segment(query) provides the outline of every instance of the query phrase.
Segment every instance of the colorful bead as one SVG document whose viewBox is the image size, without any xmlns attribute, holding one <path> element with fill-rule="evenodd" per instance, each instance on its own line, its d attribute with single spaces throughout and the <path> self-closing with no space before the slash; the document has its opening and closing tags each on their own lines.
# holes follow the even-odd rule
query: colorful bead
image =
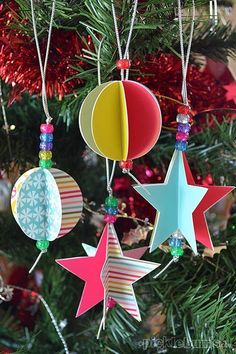
<svg viewBox="0 0 236 354">
<path fill-rule="evenodd" d="M 182 247 L 182 240 L 179 238 L 175 238 L 173 237 L 169 239 L 169 246 L 172 247 Z"/>
<path fill-rule="evenodd" d="M 52 150 L 53 146 L 53 143 L 49 142 L 41 142 L 40 145 L 40 149 L 46 151 L 46 150 L 48 151 Z"/>
<path fill-rule="evenodd" d="M 190 108 L 188 106 L 184 105 L 180 106 L 179 106 L 177 110 L 179 114 L 180 113 L 182 114 L 186 114 L 190 113 Z"/>
<path fill-rule="evenodd" d="M 190 116 L 186 114 L 178 114 L 176 118 L 176 121 L 179 123 L 187 124 L 189 122 Z"/>
<path fill-rule="evenodd" d="M 188 142 L 184 141 L 177 140 L 175 145 L 175 149 L 181 151 L 186 151 L 187 147 L 187 143 Z"/>
<path fill-rule="evenodd" d="M 40 129 L 41 133 L 46 133 L 48 134 L 53 133 L 54 129 L 54 126 L 51 124 L 43 123 L 45 124 L 41 124 Z"/>
<path fill-rule="evenodd" d="M 42 160 L 51 160 L 52 156 L 52 152 L 50 151 L 40 151 L 39 154 L 39 158 Z"/>
<path fill-rule="evenodd" d="M 178 256 L 178 257 L 183 255 L 184 253 L 183 248 L 181 247 L 172 247 L 170 251 L 171 255 L 174 256 Z"/>
<path fill-rule="evenodd" d="M 104 217 L 104 221 L 107 223 L 115 223 L 117 219 L 118 218 L 114 215 L 110 215 L 106 214 Z"/>
<path fill-rule="evenodd" d="M 52 166 L 52 160 L 41 160 L 40 159 L 39 164 L 40 167 L 50 169 Z"/>
<path fill-rule="evenodd" d="M 114 308 L 116 305 L 116 301 L 113 299 L 109 297 L 107 301 L 107 307 L 110 309 Z"/>
<path fill-rule="evenodd" d="M 176 135 L 176 140 L 181 141 L 187 141 L 189 137 L 189 134 L 187 133 L 181 132 L 177 132 Z"/>
<path fill-rule="evenodd" d="M 185 124 L 179 123 L 177 128 L 178 132 L 188 133 L 191 129 L 191 128 L 190 124 Z"/>
<path fill-rule="evenodd" d="M 126 70 L 130 68 L 131 64 L 130 60 L 128 59 L 121 59 L 117 61 L 116 64 L 116 68 L 120 70 Z"/>
<path fill-rule="evenodd" d="M 52 142 L 53 140 L 53 134 L 42 133 L 41 135 L 40 133 L 40 140 L 43 142 Z"/>
<path fill-rule="evenodd" d="M 105 207 L 106 213 L 110 215 L 116 215 L 118 211 L 117 208 L 118 207 Z"/>
<path fill-rule="evenodd" d="M 47 249 L 49 245 L 49 241 L 47 240 L 38 240 L 36 243 L 36 247 L 40 250 L 42 251 Z"/>
<path fill-rule="evenodd" d="M 116 197 L 112 196 L 108 196 L 105 201 L 105 206 L 108 207 L 113 207 L 117 208 L 118 204 L 118 201 Z"/>
<path fill-rule="evenodd" d="M 132 170 L 133 168 L 133 162 L 132 160 L 128 160 L 126 161 L 121 161 L 119 162 L 119 166 L 121 169 Z"/>
</svg>

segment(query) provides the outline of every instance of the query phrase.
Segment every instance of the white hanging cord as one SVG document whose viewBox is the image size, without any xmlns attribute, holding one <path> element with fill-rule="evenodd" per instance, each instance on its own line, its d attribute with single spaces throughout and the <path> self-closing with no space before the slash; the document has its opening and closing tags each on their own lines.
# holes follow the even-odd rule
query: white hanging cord
<svg viewBox="0 0 236 354">
<path fill-rule="evenodd" d="M 166 269 L 168 269 L 170 265 L 174 262 L 175 262 L 175 263 L 179 261 L 179 257 L 178 256 L 174 256 L 168 264 L 158 273 L 154 276 L 152 277 L 155 279 L 161 275 L 165 270 L 166 272 Z"/>
<path fill-rule="evenodd" d="M 132 174 L 129 170 L 123 169 L 123 171 L 121 172 L 126 173 L 142 188 L 148 195 L 150 195 L 150 193 L 138 179 Z"/>
<path fill-rule="evenodd" d="M 217 25 L 218 23 L 218 7 L 217 0 L 210 0 L 209 3 L 209 17 L 212 22 L 214 22 L 214 25 Z M 211 31 L 213 29 L 212 27 Z M 214 7 L 214 11 L 213 9 Z"/>
<path fill-rule="evenodd" d="M 181 0 L 178 0 L 178 14 L 179 26 L 180 46 L 181 51 L 182 71 L 182 78 L 183 76 L 182 83 L 182 89 L 181 94 L 182 92 L 183 103 L 188 106 L 187 87 L 187 82 L 186 82 L 188 67 L 190 55 L 194 29 L 196 11 L 195 10 L 195 0 L 192 0 L 192 19 L 191 23 L 189 40 L 186 55 L 185 57 L 184 47 L 183 32 L 182 15 Z"/>
<path fill-rule="evenodd" d="M 36 259 L 32 267 L 30 268 L 29 273 L 30 274 L 31 274 L 40 260 L 43 254 L 47 252 L 46 248 L 45 250 L 42 250 Z"/>
<path fill-rule="evenodd" d="M 110 196 L 111 194 L 112 196 L 112 190 L 111 186 L 114 175 L 116 165 L 116 161 L 113 161 L 112 169 L 111 174 L 110 174 L 109 170 L 110 172 L 109 165 L 109 161 L 106 157 L 105 161 L 106 159 L 106 170 L 107 186 L 107 190 Z"/>
<path fill-rule="evenodd" d="M 42 101 L 43 107 L 46 117 L 46 123 L 49 124 L 53 119 L 50 115 L 48 107 L 47 95 L 46 90 L 46 85 L 45 81 L 46 77 L 46 71 L 47 65 L 50 46 L 51 37 L 53 21 L 55 13 L 56 1 L 57 0 L 52 0 L 52 5 L 50 22 L 49 26 L 47 44 L 44 63 L 43 65 L 42 60 L 41 53 L 38 38 L 35 16 L 34 4 L 34 0 L 30 0 L 31 5 L 31 9 L 33 28 L 35 41 L 38 57 L 42 81 Z"/>
<path fill-rule="evenodd" d="M 97 336 L 96 335 L 97 341 L 100 337 L 100 335 L 103 328 L 104 331 L 105 327 L 105 321 L 107 313 L 109 309 L 109 307 L 106 307 L 105 314 L 103 314 L 102 320 L 101 320 L 98 331 Z"/>
<path fill-rule="evenodd" d="M 53 325 L 62 343 L 64 348 L 64 352 L 67 354 L 70 354 L 67 344 L 60 330 L 56 320 L 48 304 L 44 298 L 39 294 L 31 290 L 20 287 L 13 285 L 9 285 L 10 287 L 15 289 L 18 290 L 29 292 L 31 294 L 32 292 L 35 293 L 44 306 L 51 319 Z"/>
<path fill-rule="evenodd" d="M 101 55 L 101 50 L 104 39 L 104 37 L 100 42 L 99 44 L 97 56 L 97 70 L 98 84 L 100 87 L 101 83 L 101 65 L 100 61 Z"/>
<path fill-rule="evenodd" d="M 9 154 L 10 160 L 12 160 L 12 151 L 10 138 L 9 131 L 9 127 L 8 123 L 7 118 L 5 107 L 2 92 L 2 83 L 0 78 L 0 103 L 2 111 L 2 114 L 4 122 L 4 128 L 6 132 L 7 142 Z"/>
<path fill-rule="evenodd" d="M 135 19 L 137 11 L 138 1 L 139 0 L 134 0 L 133 3 L 133 11 L 131 19 L 130 28 L 127 40 L 125 50 L 123 55 L 122 52 L 122 51 L 120 39 L 118 27 L 116 13 L 115 9 L 114 2 L 115 1 L 111 0 L 112 13 L 113 17 L 116 38 L 118 50 L 119 58 L 122 59 L 129 59 L 129 48 L 132 36 Z M 122 69 L 121 72 L 121 79 L 124 80 L 124 69 Z M 129 74 L 129 69 L 127 69 L 126 72 L 126 80 L 128 80 Z"/>
</svg>

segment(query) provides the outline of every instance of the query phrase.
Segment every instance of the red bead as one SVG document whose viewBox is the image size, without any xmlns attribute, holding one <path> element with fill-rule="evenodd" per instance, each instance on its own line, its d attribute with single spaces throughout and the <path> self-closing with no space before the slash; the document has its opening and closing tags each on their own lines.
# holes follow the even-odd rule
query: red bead
<svg viewBox="0 0 236 354">
<path fill-rule="evenodd" d="M 41 133 L 44 133 L 49 134 L 53 133 L 54 129 L 54 126 L 51 124 L 41 124 L 40 129 Z"/>
<path fill-rule="evenodd" d="M 121 59 L 117 61 L 116 64 L 117 69 L 121 70 L 125 70 L 130 68 L 131 64 L 130 60 L 128 59 Z"/>
<path fill-rule="evenodd" d="M 191 126 L 193 123 L 193 119 L 190 115 L 189 122 L 188 122 Z"/>
<path fill-rule="evenodd" d="M 107 307 L 110 309 L 114 308 L 116 305 L 116 301 L 114 299 L 110 298 L 108 298 L 107 303 Z"/>
<path fill-rule="evenodd" d="M 121 161 L 120 160 L 119 165 L 121 169 L 132 170 L 133 166 L 133 162 L 132 160 L 128 160 L 126 161 Z"/>
<path fill-rule="evenodd" d="M 107 214 L 104 216 L 104 221 L 107 223 L 112 223 L 112 224 L 116 222 L 117 217 L 115 215 L 111 215 Z"/>
<path fill-rule="evenodd" d="M 188 106 L 184 105 L 180 106 L 179 106 L 177 110 L 178 110 L 178 113 L 183 114 L 188 114 L 190 112 L 190 108 Z"/>
</svg>

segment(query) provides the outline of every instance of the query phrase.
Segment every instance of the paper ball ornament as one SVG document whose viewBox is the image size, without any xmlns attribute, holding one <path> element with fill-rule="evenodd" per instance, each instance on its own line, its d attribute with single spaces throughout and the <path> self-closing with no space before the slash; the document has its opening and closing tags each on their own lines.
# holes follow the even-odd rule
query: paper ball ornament
<svg viewBox="0 0 236 354">
<path fill-rule="evenodd" d="M 125 160 L 131 160 L 144 155 L 154 146 L 160 134 L 161 128 L 161 111 L 157 100 L 150 90 L 141 84 L 133 81 L 125 80 L 127 81 L 115 81 L 102 84 L 91 91 L 84 101 L 81 107 L 79 119 L 80 131 L 87 145 L 98 154 L 109 159 L 118 161 Z"/>
<path fill-rule="evenodd" d="M 18 224 L 27 236 L 35 240 L 45 240 L 52 241 L 58 237 L 63 236 L 72 230 L 80 218 L 83 204 L 82 195 L 79 187 L 72 177 L 60 170 L 56 169 L 46 169 L 38 167 L 30 170 L 23 174 L 17 181 L 12 192 L 11 205 L 13 214 Z"/>
</svg>

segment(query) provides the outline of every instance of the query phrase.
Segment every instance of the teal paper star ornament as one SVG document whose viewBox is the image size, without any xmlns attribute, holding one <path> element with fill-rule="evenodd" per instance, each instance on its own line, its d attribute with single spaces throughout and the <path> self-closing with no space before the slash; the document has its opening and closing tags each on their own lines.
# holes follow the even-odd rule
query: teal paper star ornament
<svg viewBox="0 0 236 354">
<path fill-rule="evenodd" d="M 141 195 L 158 211 L 155 222 L 152 236 L 150 244 L 150 252 L 152 252 L 172 235 L 178 232 L 182 234 L 188 242 L 195 254 L 197 254 L 197 248 L 192 214 L 193 212 L 207 192 L 207 188 L 198 186 L 188 185 L 184 166 L 183 153 L 180 151 L 175 150 L 169 166 L 167 174 L 164 183 L 160 184 L 144 184 L 143 187 L 139 186 L 134 186 L 135 190 Z"/>
</svg>

